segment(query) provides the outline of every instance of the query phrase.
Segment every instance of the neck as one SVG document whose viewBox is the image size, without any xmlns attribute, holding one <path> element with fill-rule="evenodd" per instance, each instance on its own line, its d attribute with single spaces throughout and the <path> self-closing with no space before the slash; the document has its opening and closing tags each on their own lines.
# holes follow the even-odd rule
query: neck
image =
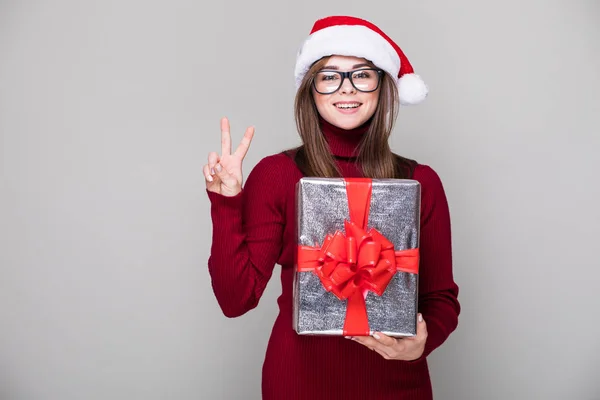
<svg viewBox="0 0 600 400">
<path fill-rule="evenodd" d="M 324 136 L 329 145 L 331 151 L 334 156 L 343 157 L 356 157 L 358 154 L 358 148 L 363 137 L 370 125 L 370 121 L 356 128 L 348 130 L 343 129 L 329 123 L 322 118 L 320 118 L 320 124 Z"/>
</svg>

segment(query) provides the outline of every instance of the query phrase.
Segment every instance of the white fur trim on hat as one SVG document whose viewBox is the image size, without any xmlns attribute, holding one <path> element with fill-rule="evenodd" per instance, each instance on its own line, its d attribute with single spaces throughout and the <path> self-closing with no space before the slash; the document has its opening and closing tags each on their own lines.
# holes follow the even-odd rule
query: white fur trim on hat
<svg viewBox="0 0 600 400">
<path fill-rule="evenodd" d="M 420 76 L 411 72 L 402 75 L 398 78 L 401 68 L 401 60 L 397 50 L 380 34 L 365 26 L 359 25 L 336 25 L 321 29 L 313 33 L 306 39 L 297 55 L 295 69 L 295 80 L 296 90 L 300 87 L 302 80 L 314 62 L 324 57 L 335 55 L 365 58 L 389 74 L 397 83 L 399 98 L 401 105 L 413 105 L 421 103 L 426 97 L 428 93 L 428 88 Z"/>
<path fill-rule="evenodd" d="M 295 71 L 296 88 L 299 88 L 304 76 L 314 62 L 326 56 L 334 55 L 359 57 L 367 59 L 372 62 L 378 67 L 389 73 L 393 77 L 397 77 L 400 69 L 400 59 L 396 51 L 391 44 L 380 35 L 367 27 L 358 25 L 339 25 L 322 29 L 309 36 L 304 43 L 297 56 Z"/>
</svg>

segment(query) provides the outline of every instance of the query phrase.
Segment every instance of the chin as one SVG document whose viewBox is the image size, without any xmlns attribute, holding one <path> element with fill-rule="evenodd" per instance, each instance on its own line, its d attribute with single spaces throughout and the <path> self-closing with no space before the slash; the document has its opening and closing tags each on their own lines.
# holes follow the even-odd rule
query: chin
<svg viewBox="0 0 600 400">
<path fill-rule="evenodd" d="M 342 123 L 338 124 L 333 124 L 340 128 L 346 130 L 351 130 L 356 128 L 360 126 L 362 124 L 352 123 Z"/>
<path fill-rule="evenodd" d="M 338 119 L 334 118 L 331 122 L 333 126 L 334 125 L 342 129 L 347 130 L 351 130 L 359 127 L 364 124 L 365 121 L 361 120 L 363 119 L 354 119 L 350 120 L 346 119 Z"/>
</svg>

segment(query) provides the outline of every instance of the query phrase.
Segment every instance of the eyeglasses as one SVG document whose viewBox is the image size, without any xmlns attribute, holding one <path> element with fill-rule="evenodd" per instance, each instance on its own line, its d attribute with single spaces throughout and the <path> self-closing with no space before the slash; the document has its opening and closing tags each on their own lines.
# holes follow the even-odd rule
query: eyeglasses
<svg viewBox="0 0 600 400">
<path fill-rule="evenodd" d="M 345 78 L 348 78 L 355 89 L 361 92 L 373 92 L 379 87 L 380 81 L 384 71 L 376 68 L 367 68 L 344 72 L 329 70 L 323 70 L 316 73 L 313 80 L 313 86 L 319 94 L 333 94 L 341 87 Z"/>
</svg>

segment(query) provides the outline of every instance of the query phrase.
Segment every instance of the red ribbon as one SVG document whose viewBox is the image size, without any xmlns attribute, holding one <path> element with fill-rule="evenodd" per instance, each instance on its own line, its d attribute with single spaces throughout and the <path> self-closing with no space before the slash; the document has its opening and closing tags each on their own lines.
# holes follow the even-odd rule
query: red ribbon
<svg viewBox="0 0 600 400">
<path fill-rule="evenodd" d="M 297 270 L 301 272 L 312 271 L 319 277 L 325 289 L 331 292 L 341 300 L 347 300 L 347 308 L 343 334 L 347 336 L 365 336 L 370 334 L 365 299 L 367 292 L 371 291 L 381 296 L 394 275 L 398 271 L 418 274 L 419 258 L 418 248 L 405 250 L 394 250 L 393 244 L 374 228 L 366 232 L 372 189 L 372 181 L 368 178 L 344 178 L 347 193 L 350 221 L 344 221 L 346 235 L 339 231 L 326 236 L 322 246 L 298 246 Z"/>
</svg>

